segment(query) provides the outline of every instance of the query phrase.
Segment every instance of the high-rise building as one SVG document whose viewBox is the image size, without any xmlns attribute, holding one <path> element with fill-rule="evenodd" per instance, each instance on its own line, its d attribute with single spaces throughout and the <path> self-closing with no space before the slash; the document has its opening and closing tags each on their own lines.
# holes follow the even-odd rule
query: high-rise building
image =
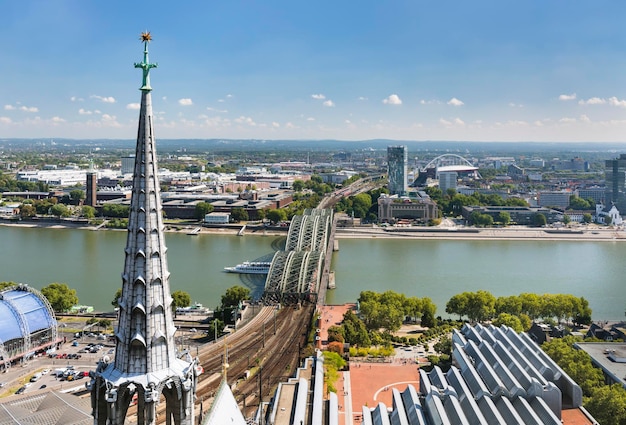
<svg viewBox="0 0 626 425">
<path fill-rule="evenodd" d="M 456 191 L 457 187 L 458 173 L 455 171 L 443 171 L 438 173 L 439 177 L 439 187 L 441 191 L 445 194 L 448 189 L 453 189 Z"/>
<path fill-rule="evenodd" d="M 194 425 L 194 403 L 197 378 L 199 371 L 198 360 L 177 352 L 175 344 L 175 332 L 167 260 L 157 167 L 149 75 L 150 70 L 157 65 L 148 61 L 148 44 L 151 39 L 149 31 L 140 36 L 144 44 L 143 62 L 134 65 L 143 70 L 143 83 L 141 89 L 141 100 L 133 178 L 133 183 L 124 266 L 122 277 L 122 294 L 119 300 L 118 325 L 115 335 L 116 341 L 115 357 L 113 362 L 100 361 L 91 384 L 91 392 L 94 420 L 94 425 L 124 425 L 130 403 L 136 400 L 137 418 L 135 423 L 142 425 L 154 425 L 157 420 L 157 405 L 162 395 L 165 400 L 164 423 L 180 425 Z"/>
<path fill-rule="evenodd" d="M 121 157 L 121 174 L 126 175 L 124 174 L 129 174 L 133 173 L 135 161 L 135 155 L 128 155 L 130 156 L 125 156 Z"/>
<path fill-rule="evenodd" d="M 605 161 L 605 176 L 606 188 L 605 197 L 606 205 L 614 204 L 620 212 L 620 214 L 626 214 L 626 154 L 620 154 L 619 158 Z"/>
<path fill-rule="evenodd" d="M 388 146 L 387 151 L 388 175 L 388 181 L 389 179 L 388 187 L 391 194 L 404 195 L 407 191 L 408 184 L 407 181 L 408 155 L 408 151 L 406 146 Z"/>
</svg>

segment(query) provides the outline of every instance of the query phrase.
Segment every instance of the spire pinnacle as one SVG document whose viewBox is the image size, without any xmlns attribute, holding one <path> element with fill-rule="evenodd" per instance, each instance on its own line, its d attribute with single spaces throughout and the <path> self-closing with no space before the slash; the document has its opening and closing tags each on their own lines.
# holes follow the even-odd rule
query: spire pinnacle
<svg viewBox="0 0 626 425">
<path fill-rule="evenodd" d="M 142 86 L 139 90 L 146 91 L 150 91 L 152 90 L 150 86 L 149 73 L 151 68 L 155 68 L 159 65 L 155 63 L 149 63 L 148 54 L 148 44 L 152 39 L 151 33 L 148 31 L 144 31 L 146 32 L 142 32 L 139 39 L 144 43 L 144 52 L 143 61 L 140 63 L 135 63 L 134 66 L 136 68 L 141 68 L 143 71 L 143 75 Z"/>
</svg>

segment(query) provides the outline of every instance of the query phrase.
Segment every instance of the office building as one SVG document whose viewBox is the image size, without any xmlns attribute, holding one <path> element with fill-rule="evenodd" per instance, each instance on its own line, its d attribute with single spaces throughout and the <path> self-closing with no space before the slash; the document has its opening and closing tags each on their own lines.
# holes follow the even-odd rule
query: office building
<svg viewBox="0 0 626 425">
<path fill-rule="evenodd" d="M 619 158 L 605 161 L 605 178 L 606 184 L 605 201 L 607 205 L 615 204 L 617 208 L 622 214 L 626 209 L 626 154 L 620 154 Z"/>
<path fill-rule="evenodd" d="M 406 146 L 389 146 L 387 149 L 388 177 L 389 182 L 388 187 L 391 194 L 403 195 L 406 193 L 408 185 L 407 180 L 408 158 L 408 151 Z"/>
</svg>

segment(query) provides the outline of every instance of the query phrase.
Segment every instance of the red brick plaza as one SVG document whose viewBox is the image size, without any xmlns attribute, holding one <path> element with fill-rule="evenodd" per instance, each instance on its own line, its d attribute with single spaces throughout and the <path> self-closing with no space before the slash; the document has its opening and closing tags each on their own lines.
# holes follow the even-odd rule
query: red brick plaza
<svg viewBox="0 0 626 425">
<path fill-rule="evenodd" d="M 374 407 L 381 401 L 388 407 L 392 407 L 392 388 L 396 388 L 400 391 L 404 391 L 408 384 L 412 384 L 419 392 L 419 374 L 417 364 L 409 362 L 397 361 L 385 363 L 376 363 L 351 361 L 349 371 L 342 374 L 336 386 L 339 403 L 339 425 L 361 424 L 362 406 Z M 355 308 L 354 303 L 345 305 L 324 306 L 321 310 L 320 327 L 321 346 L 325 348 L 327 344 L 329 326 L 340 325 L 346 311 Z"/>
</svg>

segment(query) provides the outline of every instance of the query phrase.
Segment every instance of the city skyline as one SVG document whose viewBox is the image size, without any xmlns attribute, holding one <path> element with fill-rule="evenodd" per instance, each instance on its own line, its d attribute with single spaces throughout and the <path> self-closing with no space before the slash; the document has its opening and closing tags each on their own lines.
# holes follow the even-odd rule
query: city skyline
<svg viewBox="0 0 626 425">
<path fill-rule="evenodd" d="M 184 9 L 162 1 L 153 1 L 150 8 L 118 1 L 104 3 L 71 1 L 47 2 L 31 0 L 4 5 L 0 33 L 5 42 L 0 52 L 0 138 L 93 138 L 132 139 L 135 135 L 138 110 L 133 64 L 141 31 L 148 30 L 155 36 L 150 58 L 160 64 L 153 77 L 156 138 L 309 139 L 363 140 L 381 138 L 396 140 L 520 141 L 624 141 L 626 132 L 626 64 L 620 48 L 626 40 L 619 20 L 626 5 L 610 3 L 577 4 L 565 1 L 542 2 L 482 1 L 469 3 L 456 0 L 439 5 L 399 0 L 389 4 L 354 2 L 302 4 L 268 1 L 261 4 L 238 1 L 219 3 L 189 2 Z"/>
</svg>

